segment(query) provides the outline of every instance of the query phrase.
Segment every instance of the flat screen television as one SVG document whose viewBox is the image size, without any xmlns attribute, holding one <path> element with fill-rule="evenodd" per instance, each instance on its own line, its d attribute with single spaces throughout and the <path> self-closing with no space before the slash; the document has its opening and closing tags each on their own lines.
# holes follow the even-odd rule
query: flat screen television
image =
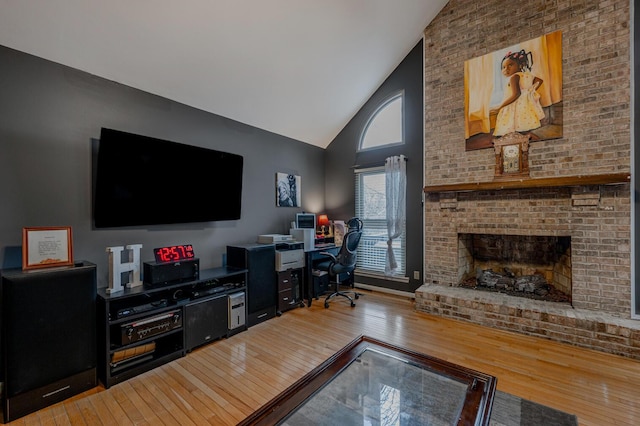
<svg viewBox="0 0 640 426">
<path fill-rule="evenodd" d="M 102 128 L 96 162 L 94 196 L 94 226 L 100 228 L 234 220 L 240 219 L 243 175 L 243 156 L 110 129 Z"/>
</svg>

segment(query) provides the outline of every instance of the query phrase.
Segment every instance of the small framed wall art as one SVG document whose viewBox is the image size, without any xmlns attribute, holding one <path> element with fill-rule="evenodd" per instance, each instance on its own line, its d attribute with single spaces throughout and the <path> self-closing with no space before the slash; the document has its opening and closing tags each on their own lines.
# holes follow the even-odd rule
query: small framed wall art
<svg viewBox="0 0 640 426">
<path fill-rule="evenodd" d="M 297 175 L 282 173 L 276 173 L 276 205 L 279 207 L 301 207 L 301 177 Z"/>
<path fill-rule="evenodd" d="M 72 231 L 71 227 L 24 227 L 23 232 L 22 257 L 22 269 L 27 270 L 51 267 L 64 266 L 69 266 L 73 265 L 72 235 Z"/>
</svg>

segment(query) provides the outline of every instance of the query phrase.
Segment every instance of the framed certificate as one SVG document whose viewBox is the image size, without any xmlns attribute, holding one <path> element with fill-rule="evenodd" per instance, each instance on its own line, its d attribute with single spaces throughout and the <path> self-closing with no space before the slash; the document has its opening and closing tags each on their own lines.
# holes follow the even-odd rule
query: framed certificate
<svg viewBox="0 0 640 426">
<path fill-rule="evenodd" d="M 22 261 L 22 269 L 26 270 L 43 268 L 61 266 L 68 266 L 73 265 L 72 242 L 72 234 L 71 227 L 35 227 L 31 228 L 23 228 Z"/>
</svg>

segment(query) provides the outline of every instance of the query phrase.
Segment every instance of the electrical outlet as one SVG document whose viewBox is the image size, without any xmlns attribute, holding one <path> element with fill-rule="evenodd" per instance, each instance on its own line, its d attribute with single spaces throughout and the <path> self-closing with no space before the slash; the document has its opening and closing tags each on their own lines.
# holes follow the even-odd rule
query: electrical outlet
<svg viewBox="0 0 640 426">
<path fill-rule="evenodd" d="M 419 280 L 420 278 L 420 271 L 417 271 L 417 270 L 413 272 L 413 277 L 415 280 Z"/>
</svg>

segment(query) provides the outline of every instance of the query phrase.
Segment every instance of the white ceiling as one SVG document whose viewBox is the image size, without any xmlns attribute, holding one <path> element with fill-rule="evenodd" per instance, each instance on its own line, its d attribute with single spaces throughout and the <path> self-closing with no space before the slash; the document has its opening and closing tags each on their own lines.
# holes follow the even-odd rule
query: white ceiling
<svg viewBox="0 0 640 426">
<path fill-rule="evenodd" d="M 326 147 L 422 37 L 423 31 L 445 4 L 445 0 L 66 0 L 1 0 L 0 5 L 0 44 L 263 129 L 321 147 Z"/>
</svg>

